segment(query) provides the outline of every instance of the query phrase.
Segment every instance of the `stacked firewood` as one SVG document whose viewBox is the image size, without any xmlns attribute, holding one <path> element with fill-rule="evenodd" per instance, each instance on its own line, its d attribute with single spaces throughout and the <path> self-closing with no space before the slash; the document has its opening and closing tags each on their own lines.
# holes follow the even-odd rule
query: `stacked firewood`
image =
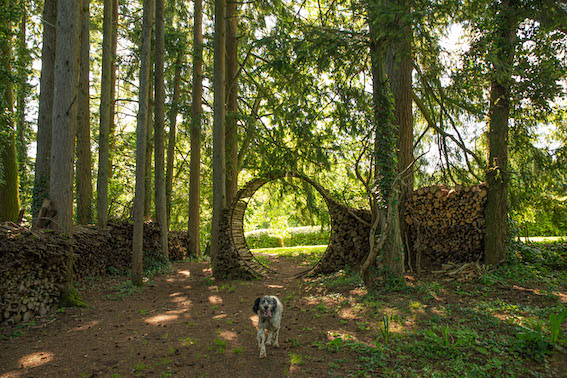
<svg viewBox="0 0 567 378">
<path fill-rule="evenodd" d="M 361 263 L 369 249 L 369 238 L 371 218 L 371 212 L 363 209 L 353 209 L 333 201 L 329 201 L 328 204 L 332 222 L 332 231 L 327 252 L 323 257 L 319 265 L 316 269 L 316 273 L 330 273 L 343 269 L 348 266 L 353 267 Z"/>
<path fill-rule="evenodd" d="M 412 251 L 411 264 L 419 269 L 424 266 L 435 267 L 448 262 L 462 263 L 476 261 L 482 258 L 485 228 L 484 209 L 487 193 L 486 185 L 478 185 L 467 187 L 459 185 L 452 188 L 441 186 L 433 186 L 416 189 L 410 196 L 406 204 L 406 211 L 405 219 L 410 228 Z"/>
<path fill-rule="evenodd" d="M 47 230 L 33 230 L 10 223 L 0 224 L 0 323 L 16 323 L 49 313 L 58 302 L 61 286 L 65 279 L 65 267 L 71 247 L 74 255 L 74 279 L 80 282 L 89 277 L 101 276 L 114 273 L 125 273 L 130 270 L 132 258 L 132 241 L 133 227 L 130 222 L 112 222 L 103 229 L 92 226 L 78 226 L 74 228 L 72 238 Z M 147 222 L 144 226 L 144 257 L 151 257 L 160 255 L 160 231 L 157 223 Z M 172 232 L 169 236 L 169 247 L 170 259 L 184 259 L 187 254 L 188 237 L 186 232 Z"/>
<path fill-rule="evenodd" d="M 70 239 L 60 234 L 33 231 L 10 223 L 0 224 L 0 311 L 2 323 L 16 323 L 29 320 L 37 315 L 43 316 L 50 312 L 56 304 L 65 278 L 65 263 L 68 259 Z"/>
</svg>

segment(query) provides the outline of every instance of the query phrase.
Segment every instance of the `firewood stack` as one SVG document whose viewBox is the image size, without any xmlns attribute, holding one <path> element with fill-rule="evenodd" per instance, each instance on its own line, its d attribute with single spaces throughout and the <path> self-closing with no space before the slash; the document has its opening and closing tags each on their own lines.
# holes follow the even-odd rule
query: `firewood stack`
<svg viewBox="0 0 567 378">
<path fill-rule="evenodd" d="M 65 281 L 64 266 L 67 256 L 68 245 L 72 245 L 74 255 L 75 280 L 82 283 L 86 278 L 116 273 L 127 272 L 131 269 L 133 227 L 131 223 L 119 221 L 111 222 L 103 229 L 92 226 L 78 226 L 73 229 L 73 238 L 47 230 L 33 230 L 10 223 L 0 223 L 0 323 L 13 324 L 48 314 L 58 303 L 61 284 Z M 146 222 L 144 226 L 144 254 L 145 258 L 160 255 L 160 230 L 156 223 Z M 181 259 L 186 257 L 188 241 L 187 232 L 172 232 L 169 236 L 169 247 L 170 259 Z"/>
<path fill-rule="evenodd" d="M 482 184 L 468 187 L 457 185 L 451 189 L 444 186 L 433 186 L 416 189 L 410 196 L 406 204 L 407 211 L 405 219 L 410 228 L 412 252 L 411 265 L 418 271 L 424 267 L 439 267 L 445 262 L 462 263 L 476 261 L 482 259 L 485 229 L 484 210 L 487 193 L 486 185 Z"/>
<path fill-rule="evenodd" d="M 59 234 L 35 231 L 7 222 L 0 225 L 0 311 L 2 323 L 14 323 L 31 320 L 35 315 L 43 316 L 50 312 L 57 303 L 61 287 L 65 278 L 65 262 L 67 258 L 69 238 Z"/>
</svg>

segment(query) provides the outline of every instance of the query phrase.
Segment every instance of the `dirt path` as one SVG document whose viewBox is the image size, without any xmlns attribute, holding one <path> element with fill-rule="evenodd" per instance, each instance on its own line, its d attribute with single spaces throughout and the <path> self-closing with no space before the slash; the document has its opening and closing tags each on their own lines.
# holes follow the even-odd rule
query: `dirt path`
<svg viewBox="0 0 567 378">
<path fill-rule="evenodd" d="M 125 278 L 109 278 L 89 285 L 82 293 L 90 306 L 85 309 L 74 308 L 58 313 L 50 323 L 22 329 L 22 336 L 0 341 L 0 377 L 117 376 L 131 376 L 242 377 L 255 376 L 266 377 L 290 375 L 307 376 L 328 375 L 329 362 L 337 358 L 314 347 L 313 342 L 327 340 L 329 330 L 345 327 L 345 320 L 324 311 L 310 312 L 319 302 L 311 300 L 302 280 L 279 280 L 214 282 L 208 263 L 175 263 L 173 272 L 169 275 L 157 277 L 148 283 L 142 291 L 132 293 L 124 284 Z M 260 359 L 256 338 L 256 321 L 251 309 L 255 298 L 264 294 L 275 294 L 281 298 L 285 307 L 283 326 L 280 335 L 280 348 L 268 347 L 266 359 Z M 335 369 L 334 374 L 343 375 L 353 367 L 346 365 Z"/>
</svg>

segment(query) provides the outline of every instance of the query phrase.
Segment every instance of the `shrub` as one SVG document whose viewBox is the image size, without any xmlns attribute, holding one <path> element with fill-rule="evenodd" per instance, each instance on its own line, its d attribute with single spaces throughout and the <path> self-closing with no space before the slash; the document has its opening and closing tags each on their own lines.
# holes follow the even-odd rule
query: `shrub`
<svg viewBox="0 0 567 378">
<path fill-rule="evenodd" d="M 280 247 L 284 244 L 280 238 L 273 234 L 271 229 L 260 229 L 245 233 L 246 241 L 250 249 L 263 248 L 275 248 Z"/>
<path fill-rule="evenodd" d="M 261 229 L 252 231 L 245 233 L 246 241 L 250 249 L 263 248 L 292 247 L 306 245 L 324 245 L 329 244 L 330 230 L 321 230 L 321 226 L 306 226 L 304 227 L 296 227 L 285 230 L 285 232 L 279 232 L 272 229 Z"/>
</svg>

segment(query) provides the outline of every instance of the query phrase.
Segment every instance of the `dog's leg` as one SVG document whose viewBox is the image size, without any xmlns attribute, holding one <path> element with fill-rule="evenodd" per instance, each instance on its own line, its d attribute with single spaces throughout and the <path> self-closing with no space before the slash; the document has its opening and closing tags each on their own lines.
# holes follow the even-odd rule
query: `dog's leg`
<svg viewBox="0 0 567 378">
<path fill-rule="evenodd" d="M 262 358 L 266 357 L 265 338 L 265 333 L 264 329 L 259 329 L 257 336 L 258 341 L 260 350 L 260 354 L 259 357 Z"/>
<path fill-rule="evenodd" d="M 274 344 L 272 344 L 276 347 L 279 347 L 279 343 L 278 340 L 280 327 L 278 327 L 274 332 Z"/>
<path fill-rule="evenodd" d="M 273 333 L 272 330 L 268 329 L 268 331 L 267 340 L 265 344 L 267 345 L 271 345 L 272 343 L 272 337 Z"/>
</svg>

